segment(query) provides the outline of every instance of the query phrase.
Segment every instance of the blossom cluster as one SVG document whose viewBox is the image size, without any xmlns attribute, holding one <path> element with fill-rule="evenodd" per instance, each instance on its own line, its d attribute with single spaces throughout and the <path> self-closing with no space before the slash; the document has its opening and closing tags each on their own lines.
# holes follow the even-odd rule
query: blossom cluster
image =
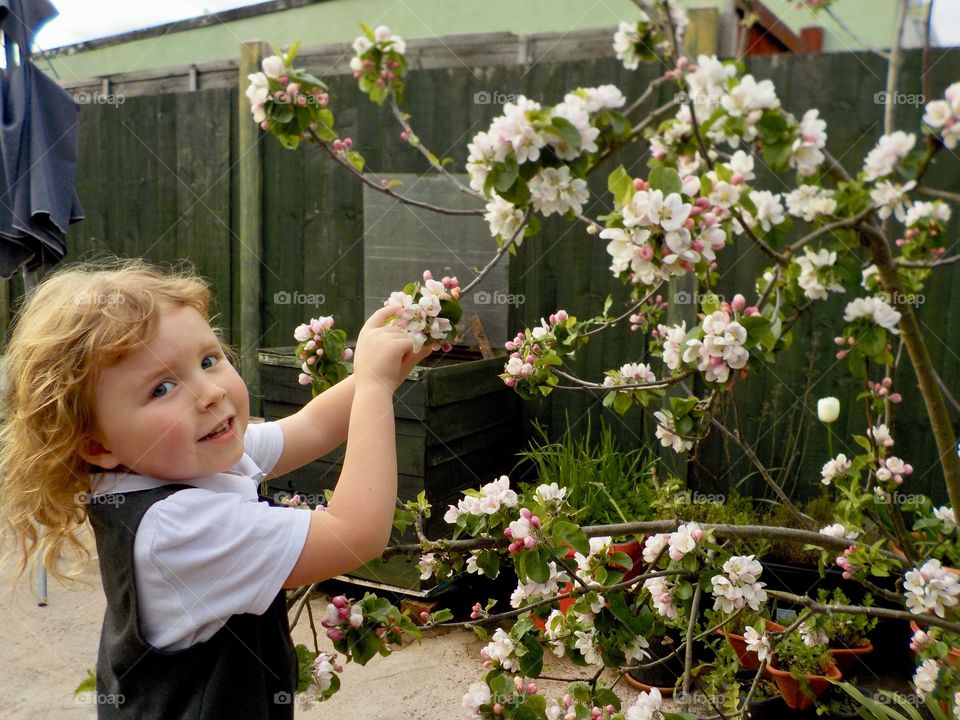
<svg viewBox="0 0 960 720">
<path fill-rule="evenodd" d="M 520 229 L 527 205 L 544 216 L 573 213 L 579 215 L 589 196 L 582 168 L 576 168 L 571 164 L 585 154 L 597 153 L 600 149 L 598 143 L 604 130 L 623 117 L 614 111 L 626 104 L 623 94 L 613 84 L 594 88 L 580 88 L 565 95 L 563 102 L 548 108 L 522 95 L 513 102 L 504 104 L 503 114 L 493 119 L 488 129 L 475 135 L 468 146 L 469 154 L 466 167 L 472 189 L 488 198 L 485 217 L 491 233 L 500 242 L 513 238 Z M 531 172 L 520 174 L 518 167 L 527 163 L 535 167 Z"/>
<path fill-rule="evenodd" d="M 296 148 L 309 131 L 316 132 L 321 139 L 329 141 L 336 138 L 333 114 L 328 108 L 329 98 L 326 85 L 320 80 L 304 70 L 292 67 L 298 47 L 294 47 L 287 52 L 265 58 L 261 63 L 261 71 L 248 75 L 249 85 L 245 91 L 254 121 L 264 129 L 274 134 L 286 148 Z"/>
<path fill-rule="evenodd" d="M 373 101 L 381 105 L 391 92 L 399 103 L 402 99 L 403 83 L 402 79 L 407 69 L 406 44 L 402 38 L 392 34 L 387 26 L 379 26 L 375 28 L 362 24 L 363 34 L 355 39 L 352 46 L 355 54 L 350 61 L 350 68 L 362 91 L 368 94 Z"/>
<path fill-rule="evenodd" d="M 947 87 L 944 93 L 944 99 L 934 100 L 927 104 L 923 118 L 923 122 L 937 135 L 948 149 L 954 150 L 960 137 L 960 81 Z"/>
<path fill-rule="evenodd" d="M 758 631 L 756 627 L 750 626 L 745 628 L 744 635 L 747 650 L 756 654 L 760 662 L 764 662 L 769 656 L 771 652 L 771 645 L 767 635 Z"/>
<path fill-rule="evenodd" d="M 333 327 L 335 323 L 333 317 L 321 316 L 297 327 L 294 331 L 294 339 L 298 341 L 294 356 L 301 361 L 301 372 L 297 378 L 301 385 L 310 385 L 314 396 L 347 377 L 348 371 L 344 363 L 352 360 L 353 350 L 346 347 L 346 335 L 344 331 Z"/>
<path fill-rule="evenodd" d="M 669 4 L 670 16 L 669 21 L 662 12 L 656 13 L 652 16 L 638 8 L 639 18 L 632 22 L 621 21 L 613 37 L 613 49 L 617 59 L 629 70 L 636 70 L 642 60 L 657 60 L 655 51 L 668 56 L 672 51 L 671 26 L 672 24 L 678 43 L 682 43 L 682 39 L 689 21 L 687 14 L 675 1 Z"/>
<path fill-rule="evenodd" d="M 906 599 L 906 607 L 915 614 L 932 612 L 943 619 L 946 615 L 947 609 L 956 606 L 960 597 L 960 582 L 957 575 L 942 566 L 939 560 L 930 559 L 919 568 L 915 568 L 905 573 L 903 586 Z"/>
<path fill-rule="evenodd" d="M 537 388 L 546 396 L 559 381 L 551 368 L 561 364 L 560 354 L 572 353 L 582 341 L 576 333 L 577 319 L 561 309 L 546 319 L 542 318 L 540 324 L 517 334 L 513 339 L 506 342 L 505 347 L 510 354 L 500 376 L 506 385 L 515 389 L 524 397 L 535 397 Z"/>
<path fill-rule="evenodd" d="M 445 277 L 440 281 L 435 280 L 428 269 L 423 274 L 423 283 L 410 283 L 401 291 L 392 293 L 383 305 L 397 305 L 402 309 L 392 321 L 405 330 L 414 343 L 414 352 L 418 352 L 428 342 L 440 342 L 445 352 L 451 348 L 450 342 L 457 334 L 455 323 L 459 321 L 462 311 L 458 301 L 460 296 L 460 286 L 456 277 Z"/>
<path fill-rule="evenodd" d="M 712 577 L 712 591 L 715 597 L 714 609 L 726 613 L 730 613 L 748 606 L 755 611 L 759 610 L 762 603 L 766 601 L 765 583 L 757 581 L 762 571 L 762 567 L 752 554 L 748 556 L 734 556 L 727 560 L 722 567 L 725 574 L 719 574 Z"/>
<path fill-rule="evenodd" d="M 895 132 L 881 136 L 876 145 L 868 154 L 865 159 L 863 168 L 864 178 L 868 183 L 891 175 L 895 170 L 898 164 L 908 155 L 915 145 L 916 139 L 915 135 L 900 131 Z"/>
<path fill-rule="evenodd" d="M 467 490 L 456 506 L 450 505 L 443 519 L 449 524 L 456 524 L 461 515 L 469 515 L 478 516 L 495 514 L 505 507 L 510 509 L 518 504 L 518 494 L 510 488 L 510 481 L 508 476 L 504 475 L 499 478 L 483 486 L 478 490 Z"/>
</svg>

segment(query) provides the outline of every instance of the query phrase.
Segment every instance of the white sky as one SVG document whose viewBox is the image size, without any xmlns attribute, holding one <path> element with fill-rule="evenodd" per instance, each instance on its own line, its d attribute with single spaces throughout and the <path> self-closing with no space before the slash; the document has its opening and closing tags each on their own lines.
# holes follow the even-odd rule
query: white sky
<svg viewBox="0 0 960 720">
<path fill-rule="evenodd" d="M 166 0 L 162 2 L 139 2 L 128 0 L 52 0 L 60 11 L 59 16 L 51 21 L 42 29 L 37 38 L 38 49 L 47 49 L 161 24 L 172 21 L 253 4 L 262 0 Z M 960 46 L 960 0 L 935 0 L 933 25 L 942 45 Z"/>
</svg>

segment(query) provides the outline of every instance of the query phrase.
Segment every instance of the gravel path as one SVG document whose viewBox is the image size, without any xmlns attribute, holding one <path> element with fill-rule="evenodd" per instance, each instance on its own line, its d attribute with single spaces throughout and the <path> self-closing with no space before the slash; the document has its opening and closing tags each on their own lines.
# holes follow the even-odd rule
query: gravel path
<svg viewBox="0 0 960 720">
<path fill-rule="evenodd" d="M 68 589 L 50 580 L 47 607 L 37 607 L 35 579 L 21 581 L 10 591 L 9 577 L 16 563 L 6 558 L 0 565 L 8 590 L 2 600 L 4 622 L 0 623 L 0 716 L 5 720 L 66 720 L 95 718 L 96 713 L 87 696 L 75 698 L 73 691 L 95 664 L 100 627 L 105 604 L 96 562 L 92 562 L 81 570 L 74 586 Z M 452 720 L 462 716 L 461 699 L 468 686 L 484 675 L 478 653 L 482 644 L 470 630 L 456 630 L 423 638 L 422 642 L 398 649 L 390 657 L 376 657 L 365 667 L 347 665 L 342 676 L 342 690 L 329 701 L 309 708 L 297 706 L 296 720 L 316 720 L 333 717 L 348 717 L 352 720 Z M 313 647 L 306 616 L 293 631 L 295 641 Z M 327 602 L 321 599 L 312 601 L 316 615 L 320 615 Z M 546 674 L 570 674 L 570 668 L 545 669 Z M 545 689 L 554 686 L 551 696 L 562 688 L 558 683 L 540 682 Z M 623 695 L 631 699 L 635 693 L 625 688 Z M 572 669 L 582 676 L 589 674 L 580 669 Z"/>
</svg>

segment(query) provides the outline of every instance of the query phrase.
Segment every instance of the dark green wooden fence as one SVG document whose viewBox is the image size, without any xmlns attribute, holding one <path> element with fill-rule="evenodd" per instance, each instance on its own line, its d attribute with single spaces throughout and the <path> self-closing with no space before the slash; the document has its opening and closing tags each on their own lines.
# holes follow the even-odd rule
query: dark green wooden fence
<svg viewBox="0 0 960 720">
<path fill-rule="evenodd" d="M 86 105 L 81 112 L 81 167 L 77 186 L 88 218 L 69 232 L 70 260 L 105 251 L 169 262 L 187 258 L 212 282 L 221 323 L 228 338 L 237 336 L 240 284 L 237 265 L 238 161 L 245 150 L 237 142 L 237 90 L 216 89 L 190 93 L 129 97 L 123 105 Z M 270 137 L 263 137 L 263 247 L 260 348 L 292 344 L 292 329 L 315 308 L 280 303 L 284 292 L 319 293 L 327 298 L 322 310 L 354 334 L 364 317 L 362 186 L 313 148 L 289 153 Z M 831 331 L 849 295 L 818 304 L 798 325 L 796 346 L 770 371 L 738 384 L 737 397 L 747 434 L 763 456 L 778 462 L 788 439 L 800 433 L 802 460 L 789 484 L 801 495 L 815 489 L 826 454 L 824 431 L 815 418 L 816 397 L 840 396 L 844 409 L 836 428 L 841 439 L 862 430 L 858 414 L 850 412 L 855 394 L 845 368 L 832 360 Z M 655 75 L 653 66 L 629 73 L 612 59 L 480 69 L 440 69 L 414 72 L 405 99 L 419 135 L 436 153 L 453 157 L 455 169 L 462 170 L 468 140 L 500 112 L 500 105 L 475 103 L 475 93 L 525 94 L 552 105 L 570 88 L 613 82 L 634 98 Z M 798 115 L 814 106 L 828 122 L 829 148 L 852 173 L 881 133 L 883 108 L 873 97 L 884 88 L 885 65 L 868 54 L 835 54 L 752 59 L 749 67 L 757 77 L 773 79 L 784 107 Z M 582 317 L 599 311 L 608 292 L 625 297 L 609 275 L 605 243 L 576 226 L 550 218 L 541 235 L 526 242 L 511 265 L 509 292 L 524 294 L 526 303 L 511 310 L 510 326 L 519 328 L 562 306 Z M 399 128 L 387 112 L 367 102 L 348 75 L 328 77 L 339 129 L 353 139 L 374 170 L 386 173 L 424 173 L 423 159 L 399 139 Z M 954 317 L 956 269 L 949 269 L 930 284 L 920 316 L 928 332 L 929 348 L 947 386 L 960 396 L 960 325 Z M 933 440 L 917 419 L 924 411 L 905 361 L 896 381 L 906 400 L 898 409 L 898 451 L 917 468 L 909 487 L 937 493 L 940 484 Z M 714 440 L 703 448 L 691 479 L 706 491 L 721 491 L 751 474 L 741 457 Z M 556 435 L 570 423 L 577 432 L 600 413 L 598 396 L 558 392 L 550 402 L 526 405 L 526 414 L 549 422 Z M 602 370 L 641 356 L 644 342 L 624 329 L 595 337 L 577 368 L 587 377 L 598 378 Z M 721 253 L 722 294 L 747 289 L 764 256 L 744 242 Z M 928 82 L 934 97 L 960 75 L 960 52 L 933 51 Z M 653 443 L 652 428 L 637 411 L 620 418 L 604 413 L 626 443 Z M 937 187 L 960 187 L 960 158 L 944 150 L 928 176 Z M 921 53 L 909 52 L 900 86 L 904 93 L 921 93 Z M 585 211 L 594 217 L 609 209 L 602 169 L 591 182 L 597 201 Z M 639 176 L 645 171 L 643 153 L 635 146 L 614 159 Z M 922 108 L 902 104 L 896 109 L 900 127 L 915 128 Z M 20 286 L 12 281 L 0 310 L 16 304 Z M 776 177 L 763 178 L 770 190 L 786 189 Z M 812 363 L 805 355 L 817 342 L 820 349 Z M 657 104 L 672 94 L 664 88 Z M 810 395 L 802 399 L 809 379 Z"/>
</svg>

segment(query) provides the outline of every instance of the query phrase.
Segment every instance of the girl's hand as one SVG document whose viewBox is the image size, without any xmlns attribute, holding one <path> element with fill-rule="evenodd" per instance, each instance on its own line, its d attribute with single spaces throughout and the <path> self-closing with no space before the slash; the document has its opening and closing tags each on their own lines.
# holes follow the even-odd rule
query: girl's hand
<svg viewBox="0 0 960 720">
<path fill-rule="evenodd" d="M 355 352 L 354 363 L 357 386 L 378 383 L 392 394 L 405 378 L 414 365 L 432 352 L 435 344 L 425 345 L 419 353 L 413 353 L 413 342 L 402 328 L 385 323 L 400 312 L 401 308 L 396 305 L 389 305 L 372 314 L 365 323 L 359 335 Z"/>
</svg>

